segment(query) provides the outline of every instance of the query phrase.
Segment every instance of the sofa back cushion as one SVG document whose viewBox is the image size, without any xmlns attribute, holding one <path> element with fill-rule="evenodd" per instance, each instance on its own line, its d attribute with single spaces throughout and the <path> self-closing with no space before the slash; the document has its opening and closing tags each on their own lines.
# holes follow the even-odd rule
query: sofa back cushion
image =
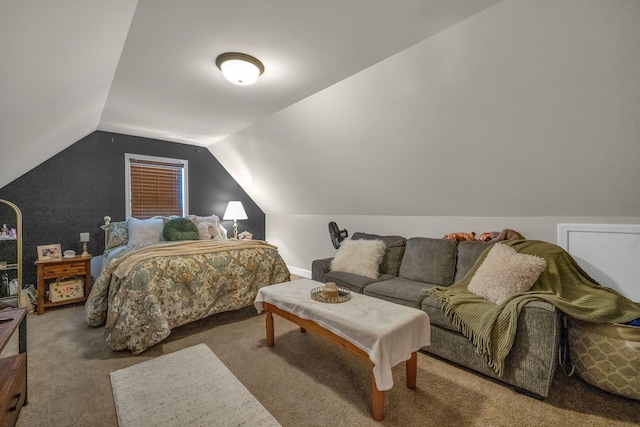
<svg viewBox="0 0 640 427">
<path fill-rule="evenodd" d="M 379 270 L 380 274 L 387 274 L 395 276 L 398 276 L 401 263 L 405 249 L 407 239 L 400 236 L 381 236 L 373 234 L 369 234 L 360 232 L 357 232 L 352 235 L 352 240 L 356 240 L 360 239 L 367 240 L 381 240 L 385 243 L 386 251 L 383 259 L 380 265 Z"/>
<path fill-rule="evenodd" d="M 457 242 L 452 240 L 417 237 L 407 240 L 405 251 L 400 268 L 399 276 L 408 279 L 443 286 L 448 286 L 453 283 L 456 261 L 456 250 Z"/>
<path fill-rule="evenodd" d="M 463 278 L 466 273 L 470 270 L 481 253 L 489 247 L 496 244 L 491 242 L 469 241 L 458 242 L 456 269 L 454 279 L 454 283 Z"/>
</svg>

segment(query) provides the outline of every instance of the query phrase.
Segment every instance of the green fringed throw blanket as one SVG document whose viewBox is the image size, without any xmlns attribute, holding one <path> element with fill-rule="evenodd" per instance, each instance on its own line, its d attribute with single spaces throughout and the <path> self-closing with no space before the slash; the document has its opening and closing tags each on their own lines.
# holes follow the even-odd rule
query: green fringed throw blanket
<svg viewBox="0 0 640 427">
<path fill-rule="evenodd" d="M 437 287 L 425 289 L 426 293 L 433 296 L 441 302 L 448 317 L 476 347 L 476 352 L 484 357 L 488 364 L 500 377 L 503 373 L 505 360 L 514 342 L 519 314 L 525 304 L 534 300 L 541 300 L 549 302 L 566 314 L 577 319 L 590 322 L 613 323 L 625 323 L 640 317 L 640 304 L 629 300 L 612 289 L 601 286 L 582 270 L 571 256 L 559 246 L 546 242 L 531 240 L 516 240 L 501 242 L 514 248 L 517 252 L 539 256 L 546 260 L 548 266 L 529 291 L 509 299 L 498 305 L 468 291 L 467 287 L 471 279 L 491 248 L 485 249 L 469 272 L 458 282 L 448 287 Z"/>
</svg>

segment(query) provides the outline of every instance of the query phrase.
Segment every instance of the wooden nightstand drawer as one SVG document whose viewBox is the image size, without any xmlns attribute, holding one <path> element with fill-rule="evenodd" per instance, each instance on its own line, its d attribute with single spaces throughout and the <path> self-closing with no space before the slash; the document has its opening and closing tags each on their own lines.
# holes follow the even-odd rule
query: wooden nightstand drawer
<svg viewBox="0 0 640 427">
<path fill-rule="evenodd" d="M 44 266 L 43 271 L 44 277 L 56 277 L 65 275 L 84 274 L 86 270 L 84 263 L 68 263 L 70 264 L 52 265 L 48 265 Z"/>
<path fill-rule="evenodd" d="M 10 426 L 15 425 L 20 411 L 25 402 L 26 396 L 26 353 L 22 353 L 15 356 L 0 359 L 0 372 L 2 372 L 2 377 L 9 380 L 2 384 L 2 389 L 0 393 L 0 425 L 5 426 Z"/>
</svg>

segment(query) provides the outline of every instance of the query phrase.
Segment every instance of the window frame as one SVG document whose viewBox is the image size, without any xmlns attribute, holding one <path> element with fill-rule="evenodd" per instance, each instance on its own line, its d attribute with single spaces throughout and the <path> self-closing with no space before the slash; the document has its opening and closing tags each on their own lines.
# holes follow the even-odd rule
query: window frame
<svg viewBox="0 0 640 427">
<path fill-rule="evenodd" d="M 169 158 L 131 153 L 125 153 L 125 204 L 126 218 L 131 217 L 132 209 L 131 178 L 131 161 L 134 160 L 174 164 L 178 164 L 182 165 L 182 215 L 180 216 L 186 217 L 189 211 L 188 182 L 188 161 L 183 159 Z"/>
</svg>

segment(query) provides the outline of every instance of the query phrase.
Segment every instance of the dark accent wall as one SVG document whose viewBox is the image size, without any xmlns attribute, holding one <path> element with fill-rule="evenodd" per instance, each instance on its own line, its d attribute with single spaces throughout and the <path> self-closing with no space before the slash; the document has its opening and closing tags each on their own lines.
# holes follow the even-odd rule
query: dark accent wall
<svg viewBox="0 0 640 427">
<path fill-rule="evenodd" d="M 23 284 L 37 283 L 34 263 L 37 259 L 36 246 L 60 243 L 63 251 L 69 248 L 81 254 L 82 248 L 79 239 L 80 232 L 90 232 L 89 252 L 95 256 L 101 255 L 104 249 L 104 235 L 100 227 L 106 214 L 116 221 L 125 220 L 125 153 L 131 153 L 188 160 L 189 198 L 189 213 L 203 216 L 215 213 L 222 219 L 228 200 L 241 200 L 249 218 L 238 223 L 240 232 L 247 230 L 257 239 L 265 239 L 265 215 L 240 186 L 206 148 L 202 147 L 112 133 L 97 131 L 82 139 L 7 185 L 0 189 L 0 198 L 12 201 L 21 209 L 23 217 Z M 233 221 L 221 221 L 231 238 L 233 233 Z"/>
</svg>

